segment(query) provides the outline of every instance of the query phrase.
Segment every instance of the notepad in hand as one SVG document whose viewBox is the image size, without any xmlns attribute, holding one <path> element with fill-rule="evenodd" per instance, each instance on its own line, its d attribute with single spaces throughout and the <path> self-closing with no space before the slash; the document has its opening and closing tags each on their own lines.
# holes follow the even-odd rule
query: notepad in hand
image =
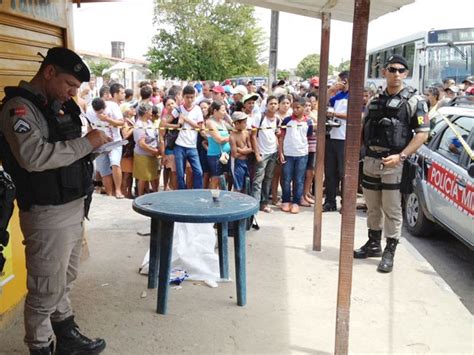
<svg viewBox="0 0 474 355">
<path fill-rule="evenodd" d="M 118 141 L 115 141 L 104 144 L 93 151 L 93 153 L 99 154 L 106 153 L 107 153 L 116 148 L 126 145 L 128 142 L 128 140 L 122 140 Z"/>
</svg>

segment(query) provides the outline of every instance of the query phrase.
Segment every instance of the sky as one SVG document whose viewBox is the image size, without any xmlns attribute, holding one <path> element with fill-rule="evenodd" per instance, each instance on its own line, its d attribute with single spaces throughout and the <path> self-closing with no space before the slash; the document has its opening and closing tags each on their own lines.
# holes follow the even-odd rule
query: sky
<svg viewBox="0 0 474 355">
<path fill-rule="evenodd" d="M 153 18 L 153 0 L 125 0 L 121 2 L 81 4 L 80 9 L 74 4 L 74 32 L 76 49 L 107 54 L 111 53 L 111 41 L 125 41 L 125 57 L 143 58 L 149 47 L 154 33 Z M 414 3 L 403 7 L 399 10 L 376 19 L 369 24 L 368 43 L 368 50 L 411 34 L 433 28 L 451 28 L 474 27 L 474 0 L 416 0 Z M 279 38 L 278 69 L 293 69 L 307 55 L 320 52 L 320 34 L 321 22 L 317 19 L 280 12 L 279 23 Z M 352 24 L 333 20 L 331 24 L 330 61 L 331 65 L 337 65 L 342 61 L 350 59 L 352 31 Z M 269 39 L 270 27 L 270 9 L 256 8 L 255 14 L 258 22 Z M 264 52 L 261 57 L 268 58 L 268 53 Z"/>
</svg>

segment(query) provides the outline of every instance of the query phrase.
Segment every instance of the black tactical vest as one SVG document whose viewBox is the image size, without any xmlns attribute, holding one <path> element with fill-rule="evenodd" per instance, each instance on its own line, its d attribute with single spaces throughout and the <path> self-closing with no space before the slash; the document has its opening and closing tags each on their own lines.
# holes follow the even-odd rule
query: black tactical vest
<svg viewBox="0 0 474 355">
<path fill-rule="evenodd" d="M 414 94 L 410 89 L 405 88 L 395 96 L 389 96 L 384 93 L 378 95 L 370 102 L 367 115 L 364 122 L 364 142 L 366 147 L 376 146 L 390 149 L 390 153 L 398 153 L 404 149 L 409 143 L 413 136 L 413 132 L 410 123 L 411 114 L 408 101 Z"/>
<path fill-rule="evenodd" d="M 91 194 L 93 190 L 92 176 L 93 170 L 92 161 L 89 155 L 78 160 L 68 166 L 37 172 L 29 172 L 21 167 L 16 160 L 4 136 L 0 132 L 0 159 L 6 172 L 10 174 L 16 186 L 17 200 L 20 210 L 28 211 L 32 205 L 60 205 Z M 81 128 L 80 109 L 72 99 L 57 108 L 63 111 L 64 115 L 55 114 L 51 107 L 47 106 L 41 96 L 37 96 L 27 90 L 17 87 L 5 87 L 5 97 L 2 104 L 15 97 L 22 97 L 30 101 L 41 111 L 47 122 L 49 134 L 48 142 L 52 143 L 69 140 L 81 137 Z"/>
</svg>

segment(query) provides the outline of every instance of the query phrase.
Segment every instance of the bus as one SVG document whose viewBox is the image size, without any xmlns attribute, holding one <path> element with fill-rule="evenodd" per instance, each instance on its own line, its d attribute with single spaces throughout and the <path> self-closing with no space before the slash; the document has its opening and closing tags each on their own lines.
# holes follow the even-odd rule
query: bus
<svg viewBox="0 0 474 355">
<path fill-rule="evenodd" d="M 236 77 L 230 78 L 231 83 L 232 81 L 233 86 L 240 85 L 246 85 L 248 81 L 253 81 L 254 84 L 257 88 L 263 85 L 266 85 L 267 81 L 267 78 L 263 77 L 255 76 L 247 76 L 243 77 Z"/>
<path fill-rule="evenodd" d="M 415 34 L 373 49 L 368 51 L 366 61 L 366 85 L 374 89 L 385 86 L 385 81 L 381 72 L 384 63 L 391 55 L 396 54 L 402 55 L 407 59 L 409 66 L 409 74 L 404 83 L 422 93 L 427 87 L 442 84 L 443 80 L 449 78 L 454 79 L 458 85 L 468 76 L 473 75 L 474 71 L 474 28 L 459 28 L 457 29 L 435 29 Z"/>
</svg>

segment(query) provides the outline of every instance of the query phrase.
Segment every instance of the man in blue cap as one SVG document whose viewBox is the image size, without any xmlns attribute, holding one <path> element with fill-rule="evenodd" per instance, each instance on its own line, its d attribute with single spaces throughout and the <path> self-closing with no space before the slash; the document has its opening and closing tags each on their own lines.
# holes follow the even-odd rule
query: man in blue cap
<svg viewBox="0 0 474 355">
<path fill-rule="evenodd" d="M 101 339 L 89 339 L 81 333 L 75 321 L 69 297 L 70 290 L 78 272 L 83 236 L 83 220 L 87 214 L 93 189 L 91 152 L 109 140 L 102 131 L 92 130 L 82 137 L 80 110 L 73 99 L 82 83 L 90 80 L 89 69 L 77 54 L 66 48 L 56 47 L 49 50 L 37 73 L 30 82 L 21 81 L 18 87 L 6 87 L 0 114 L 0 158 L 4 168 L 11 176 L 16 186 L 16 194 L 21 228 L 24 238 L 27 273 L 27 294 L 24 307 L 25 341 L 32 354 L 53 354 L 55 337 L 57 354 L 98 354 L 105 348 L 105 341 Z"/>
</svg>

